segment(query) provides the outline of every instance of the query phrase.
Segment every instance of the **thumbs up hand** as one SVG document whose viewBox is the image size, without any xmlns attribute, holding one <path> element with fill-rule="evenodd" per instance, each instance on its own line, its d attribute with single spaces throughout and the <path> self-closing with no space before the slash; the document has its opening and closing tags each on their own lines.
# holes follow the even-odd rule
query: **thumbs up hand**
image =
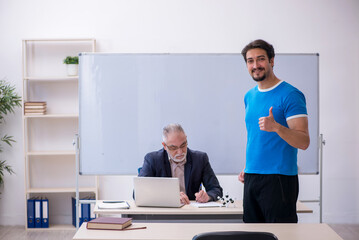
<svg viewBox="0 0 359 240">
<path fill-rule="evenodd" d="M 278 128 L 278 124 L 274 119 L 272 111 L 273 107 L 272 106 L 269 110 L 269 115 L 267 117 L 263 117 L 259 118 L 259 126 L 260 130 L 265 131 L 272 132 L 276 132 L 277 128 Z"/>
</svg>

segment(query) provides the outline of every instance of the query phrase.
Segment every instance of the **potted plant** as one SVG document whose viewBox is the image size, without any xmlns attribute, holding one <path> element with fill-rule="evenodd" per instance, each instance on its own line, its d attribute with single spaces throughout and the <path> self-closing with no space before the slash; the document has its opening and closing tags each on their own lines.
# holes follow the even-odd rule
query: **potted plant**
<svg viewBox="0 0 359 240">
<path fill-rule="evenodd" d="M 15 91 L 15 87 L 11 85 L 4 80 L 0 80 L 0 124 L 6 123 L 5 122 L 4 116 L 8 114 L 9 113 L 14 113 L 15 106 L 16 107 L 21 107 L 21 97 L 17 95 Z M 6 160 L 2 159 L 0 159 L 0 186 L 2 186 L 4 182 L 4 173 L 7 172 L 10 174 L 14 173 L 10 165 L 7 164 Z M 9 136 L 6 134 L 0 138 L 0 154 L 3 150 L 3 148 L 2 144 L 6 144 L 12 147 L 11 143 L 15 142 L 15 141 L 12 136 Z"/>
<path fill-rule="evenodd" d="M 63 63 L 67 65 L 67 72 L 68 76 L 74 76 L 78 75 L 78 64 L 79 60 L 78 56 L 68 56 L 64 59 Z"/>
</svg>

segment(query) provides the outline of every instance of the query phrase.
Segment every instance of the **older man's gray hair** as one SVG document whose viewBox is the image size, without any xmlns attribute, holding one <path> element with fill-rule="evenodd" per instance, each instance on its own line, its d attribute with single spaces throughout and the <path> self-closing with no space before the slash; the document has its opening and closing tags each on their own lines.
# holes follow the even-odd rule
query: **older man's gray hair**
<svg viewBox="0 0 359 240">
<path fill-rule="evenodd" d="M 167 141 L 168 134 L 172 133 L 173 132 L 181 132 L 185 134 L 185 133 L 181 125 L 176 123 L 172 123 L 168 125 L 163 128 L 162 140 L 166 143 Z"/>
</svg>

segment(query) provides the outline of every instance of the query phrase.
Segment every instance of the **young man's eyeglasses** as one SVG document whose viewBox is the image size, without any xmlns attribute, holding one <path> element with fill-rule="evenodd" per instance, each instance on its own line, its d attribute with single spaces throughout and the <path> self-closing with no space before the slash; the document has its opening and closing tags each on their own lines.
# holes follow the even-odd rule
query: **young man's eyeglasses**
<svg viewBox="0 0 359 240">
<path fill-rule="evenodd" d="M 177 146 L 172 146 L 174 145 L 168 146 L 165 142 L 165 144 L 168 149 L 168 150 L 175 151 L 179 149 L 179 148 L 183 149 L 183 148 L 187 147 L 188 143 L 186 140 L 185 142 L 180 145 L 179 147 Z"/>
</svg>

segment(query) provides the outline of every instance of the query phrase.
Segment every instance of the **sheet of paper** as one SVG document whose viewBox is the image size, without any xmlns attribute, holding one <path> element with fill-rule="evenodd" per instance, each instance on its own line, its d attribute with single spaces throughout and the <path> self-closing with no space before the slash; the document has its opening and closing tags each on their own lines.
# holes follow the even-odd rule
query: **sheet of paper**
<svg viewBox="0 0 359 240">
<path fill-rule="evenodd" d="M 130 208 L 129 204 L 125 201 L 123 202 L 116 202 L 106 203 L 102 202 L 98 204 L 98 208 L 101 209 L 126 209 Z"/>
<path fill-rule="evenodd" d="M 201 208 L 216 207 L 222 207 L 221 203 L 215 202 L 200 203 L 198 202 L 191 202 L 190 206 L 191 205 L 195 207 Z"/>
</svg>

